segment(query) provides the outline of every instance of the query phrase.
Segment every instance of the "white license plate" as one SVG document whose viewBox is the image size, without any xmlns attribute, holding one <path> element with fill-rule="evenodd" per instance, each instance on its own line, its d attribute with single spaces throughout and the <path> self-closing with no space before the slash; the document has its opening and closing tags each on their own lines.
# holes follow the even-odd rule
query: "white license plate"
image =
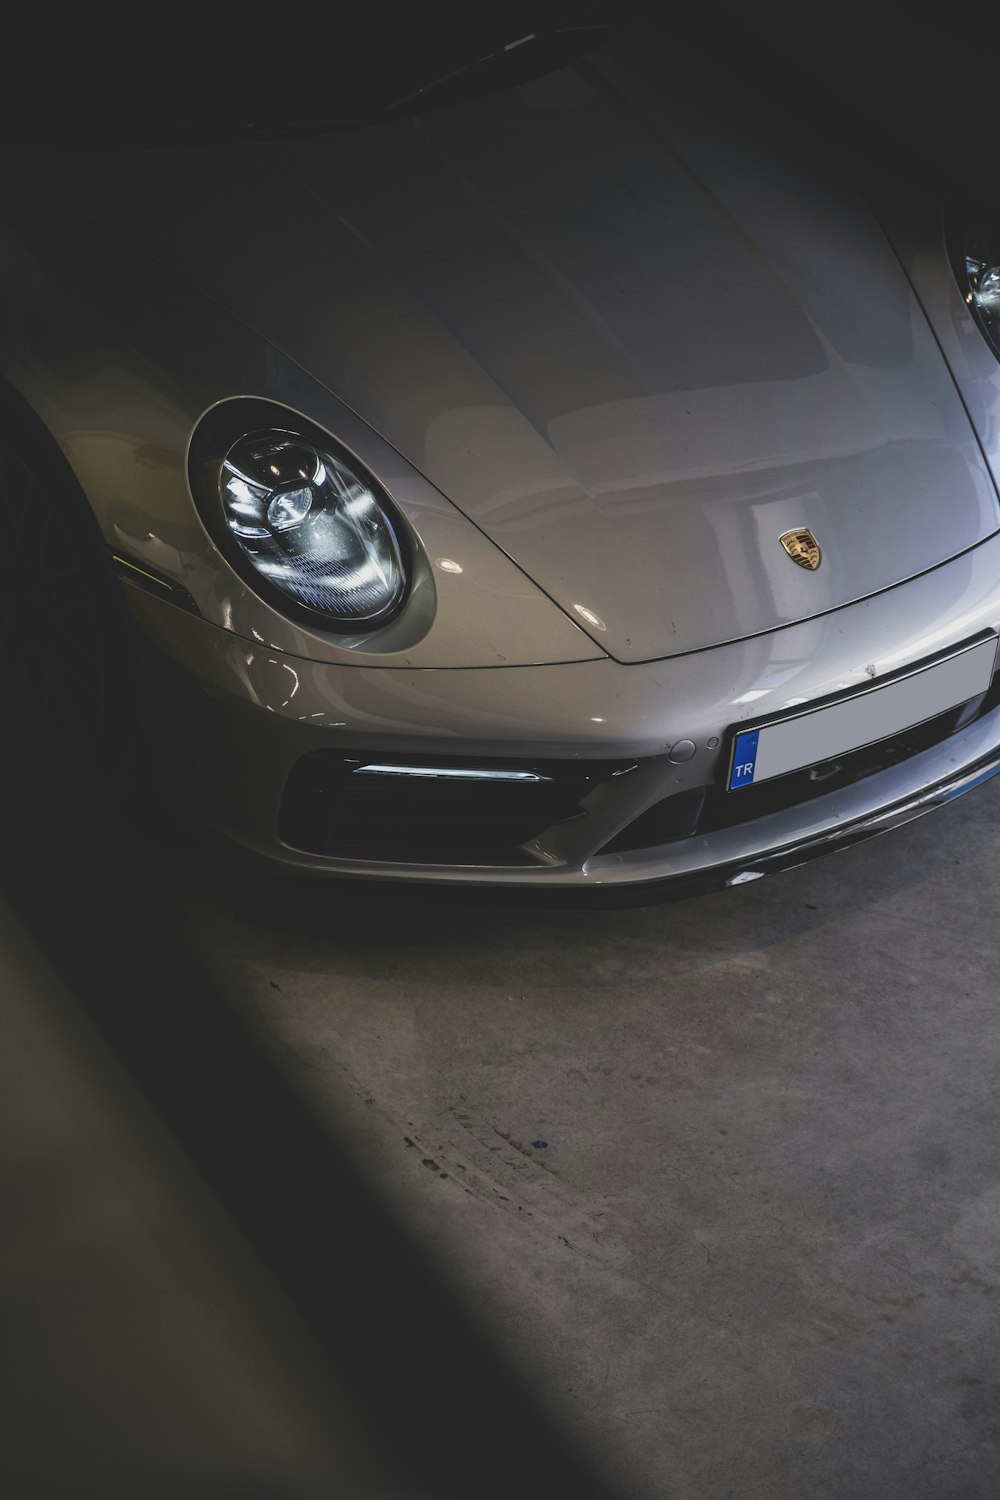
<svg viewBox="0 0 1000 1500">
<path fill-rule="evenodd" d="M 991 684 L 998 641 L 994 635 L 926 668 L 823 707 L 773 723 L 737 732 L 734 740 L 728 790 L 736 790 L 837 757 L 918 725 L 984 692 Z"/>
</svg>

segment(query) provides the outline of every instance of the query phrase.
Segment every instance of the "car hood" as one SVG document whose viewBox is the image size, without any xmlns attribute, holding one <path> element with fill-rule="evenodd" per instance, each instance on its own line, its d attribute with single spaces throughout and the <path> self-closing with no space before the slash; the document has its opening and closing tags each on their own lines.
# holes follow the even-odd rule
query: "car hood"
<svg viewBox="0 0 1000 1500">
<path fill-rule="evenodd" d="M 695 650 L 795 622 L 897 584 L 974 545 L 998 528 L 996 495 L 946 365 L 889 244 L 858 194 L 796 154 L 728 124 L 678 77 L 670 88 L 626 38 L 590 62 L 480 100 L 396 123 L 302 141 L 179 152 L 105 154 L 63 174 L 56 187 L 186 275 L 312 372 L 405 456 L 614 657 L 626 663 Z M 817 571 L 797 566 L 779 543 L 783 533 L 809 527 L 822 550 Z"/>
</svg>

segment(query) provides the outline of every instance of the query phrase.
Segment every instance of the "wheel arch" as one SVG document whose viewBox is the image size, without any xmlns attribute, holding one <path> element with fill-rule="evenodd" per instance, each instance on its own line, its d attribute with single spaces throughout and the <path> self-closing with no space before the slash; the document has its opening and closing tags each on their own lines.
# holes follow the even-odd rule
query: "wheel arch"
<svg viewBox="0 0 1000 1500">
<path fill-rule="evenodd" d="M 47 493 L 90 547 L 104 547 L 99 521 L 80 481 L 54 433 L 35 407 L 6 374 L 0 373 L 0 446 L 6 445 L 28 466 L 45 487 Z"/>
</svg>

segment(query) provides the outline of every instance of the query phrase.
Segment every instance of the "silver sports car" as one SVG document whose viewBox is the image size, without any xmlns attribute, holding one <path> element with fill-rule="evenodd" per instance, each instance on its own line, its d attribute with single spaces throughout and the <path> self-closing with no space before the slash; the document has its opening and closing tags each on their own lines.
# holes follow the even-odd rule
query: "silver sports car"
<svg viewBox="0 0 1000 1500">
<path fill-rule="evenodd" d="M 70 536 L 81 577 L 97 549 L 125 606 L 151 752 L 146 772 L 216 832 L 277 866 L 304 873 L 544 888 L 697 888 L 741 883 L 891 828 L 970 789 L 1000 770 L 1000 424 L 1000 244 L 972 220 L 943 226 L 937 202 L 851 179 L 793 141 L 724 108 L 681 58 L 658 51 L 639 24 L 487 37 L 463 66 L 409 59 L 414 78 L 338 84 L 341 118 L 220 133 L 203 140 L 59 142 L 8 151 L 0 244 L 0 420 L 15 548 L 33 622 L 62 598 L 45 540 Z M 98 626 L 58 619 L 72 665 L 60 692 L 93 701 L 81 661 L 105 648 Z M 110 674 L 109 712 L 126 689 Z"/>
</svg>

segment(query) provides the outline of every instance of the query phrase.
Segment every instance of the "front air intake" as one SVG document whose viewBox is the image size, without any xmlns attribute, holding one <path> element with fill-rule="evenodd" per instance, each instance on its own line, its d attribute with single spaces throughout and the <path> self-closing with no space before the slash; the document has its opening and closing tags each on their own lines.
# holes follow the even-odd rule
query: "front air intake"
<svg viewBox="0 0 1000 1500">
<path fill-rule="evenodd" d="M 391 756 L 316 750 L 299 759 L 288 778 L 279 816 L 279 838 L 287 845 L 306 852 L 334 857 L 431 863 L 479 862 L 515 865 L 536 862 L 523 847 L 552 827 L 588 815 L 584 800 L 596 786 L 632 768 L 633 763 L 609 762 L 503 760 L 452 756 Z"/>
</svg>

